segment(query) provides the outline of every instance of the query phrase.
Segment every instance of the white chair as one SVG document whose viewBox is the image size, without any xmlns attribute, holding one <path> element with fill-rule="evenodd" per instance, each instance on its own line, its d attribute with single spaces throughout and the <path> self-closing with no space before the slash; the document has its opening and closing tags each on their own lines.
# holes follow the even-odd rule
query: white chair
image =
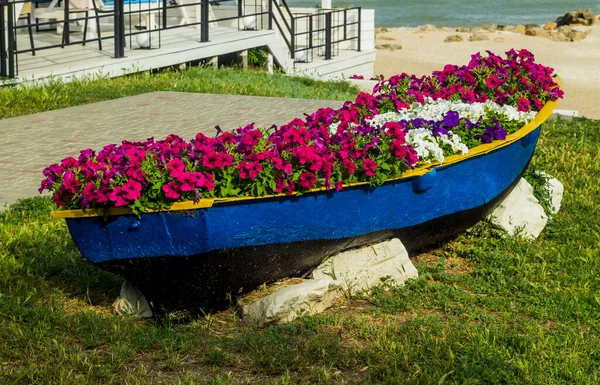
<svg viewBox="0 0 600 385">
<path fill-rule="evenodd" d="M 99 37 L 99 24 L 98 11 L 105 8 L 100 0 L 63 0 L 62 6 L 59 6 L 59 0 L 53 0 L 47 7 L 41 8 L 35 8 L 32 15 L 37 19 L 58 20 L 57 32 L 62 35 L 62 39 L 61 46 L 64 46 L 69 40 L 68 36 L 66 31 L 70 28 L 65 28 L 72 19 L 79 19 L 76 14 L 84 14 L 83 41 L 84 46 L 87 41 L 90 12 L 93 12 L 97 22 L 89 29 L 90 34 L 99 41 L 99 46 L 101 46 L 101 41 Z M 68 1 L 68 15 L 65 19 L 65 14 L 64 1 Z"/>
</svg>

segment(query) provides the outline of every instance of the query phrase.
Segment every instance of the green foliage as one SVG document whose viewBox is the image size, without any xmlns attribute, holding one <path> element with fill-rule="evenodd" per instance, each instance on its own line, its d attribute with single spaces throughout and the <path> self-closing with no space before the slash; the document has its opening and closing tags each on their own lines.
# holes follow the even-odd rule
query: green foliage
<svg viewBox="0 0 600 385">
<path fill-rule="evenodd" d="M 248 65 L 254 67 L 261 67 L 263 64 L 269 53 L 268 47 L 257 47 L 248 50 Z"/>
<path fill-rule="evenodd" d="M 483 223 L 439 249 L 414 259 L 421 276 L 403 287 L 383 286 L 374 289 L 366 299 L 355 299 L 318 316 L 304 317 L 290 324 L 262 329 L 242 326 L 232 310 L 198 319 L 185 325 L 162 324 L 112 315 L 111 303 L 117 295 L 121 280 L 92 266 L 78 254 L 63 221 L 49 219 L 51 204 L 45 197 L 20 201 L 0 213 L 0 383 L 21 384 L 41 383 L 48 384 L 116 383 L 131 384 L 179 383 L 184 384 L 441 384 L 600 384 L 600 226 L 596 218 L 600 208 L 600 122 L 582 120 L 573 122 L 555 121 L 545 124 L 532 166 L 555 176 L 565 184 L 566 192 L 562 207 L 538 240 L 531 242 L 519 238 L 499 237 Z"/>
<path fill-rule="evenodd" d="M 534 166 L 530 166 L 526 171 L 523 177 L 524 177 L 533 188 L 534 196 L 540 203 L 544 210 L 547 215 L 551 215 L 552 208 L 551 193 L 548 187 L 549 177 Z"/>
<path fill-rule="evenodd" d="M 333 100 L 350 100 L 356 97 L 358 90 L 344 81 L 326 82 L 299 77 L 292 77 L 281 74 L 270 75 L 264 72 L 245 72 L 237 69 L 227 68 L 215 69 L 208 67 L 193 67 L 182 71 L 172 70 L 152 74 L 148 72 L 114 78 L 92 77 L 67 83 L 55 78 L 45 83 L 40 83 L 27 86 L 13 86 L 0 88 L 0 119 L 8 118 L 129 96 L 158 91 L 196 92 L 218 94 L 227 94 Z"/>
</svg>

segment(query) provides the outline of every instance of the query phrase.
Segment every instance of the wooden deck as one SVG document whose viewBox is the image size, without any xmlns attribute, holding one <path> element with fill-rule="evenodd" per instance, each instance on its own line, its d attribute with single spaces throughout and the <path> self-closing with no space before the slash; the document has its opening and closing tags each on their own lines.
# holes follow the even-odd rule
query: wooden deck
<svg viewBox="0 0 600 385">
<path fill-rule="evenodd" d="M 18 55 L 18 77 L 10 82 L 20 82 L 51 77 L 67 78 L 74 76 L 80 77 L 98 75 L 113 77 L 135 72 L 177 65 L 248 49 L 273 44 L 276 38 L 274 30 L 243 31 L 228 27 L 210 28 L 210 42 L 200 43 L 200 32 L 196 27 L 190 26 L 160 32 L 160 47 L 149 49 L 140 49 L 135 36 L 127 37 L 125 58 L 114 59 L 114 43 L 112 39 L 103 39 L 103 51 L 99 50 L 97 40 L 88 41 L 85 46 L 81 44 L 46 49 L 44 47 L 60 44 L 61 37 L 54 32 L 48 31 L 34 34 L 34 42 L 37 54 L 23 53 Z M 19 33 L 16 46 L 21 50 L 29 48 L 29 36 L 25 33 Z M 75 42 L 82 40 L 82 32 L 70 33 L 71 41 Z M 159 32 L 153 32 L 157 37 Z"/>
<path fill-rule="evenodd" d="M 101 25 L 103 50 L 99 49 L 98 40 L 94 40 L 95 33 L 89 34 L 95 25 L 89 27 L 86 46 L 82 44 L 83 33 L 81 27 L 71 23 L 70 39 L 73 44 L 61 48 L 61 35 L 56 31 L 46 31 L 34 32 L 35 57 L 29 51 L 16 55 L 16 75 L 14 79 L 0 80 L 0 84 L 13 84 L 52 78 L 57 78 L 67 81 L 72 78 L 82 78 L 90 76 L 114 77 L 137 72 L 174 66 L 243 51 L 256 47 L 268 47 L 272 53 L 275 61 L 287 73 L 324 79 L 348 77 L 355 74 L 372 77 L 375 57 L 374 40 L 374 12 L 363 10 L 362 33 L 362 51 L 356 51 L 357 41 L 348 41 L 341 44 L 335 56 L 326 61 L 317 48 L 308 63 L 293 61 L 281 33 L 276 29 L 238 30 L 236 20 L 223 21 L 219 20 L 211 21 L 209 32 L 209 42 L 200 43 L 201 33 L 198 25 L 187 25 L 183 23 L 196 23 L 196 13 L 189 10 L 178 15 L 169 14 L 167 25 L 181 27 L 165 30 L 153 30 L 152 34 L 160 36 L 160 45 L 153 39 L 152 50 L 139 47 L 136 36 L 126 36 L 125 58 L 114 58 L 113 22 L 108 18 Z M 20 27 L 17 36 L 17 51 L 31 49 L 27 29 Z M 129 20 L 126 25 L 126 33 L 137 32 L 132 27 L 140 22 Z M 299 8 L 293 11 L 311 11 L 315 10 Z M 307 42 L 297 41 L 296 48 Z M 266 21 L 260 27 L 266 28 Z M 95 23 L 93 17 L 89 23 Z"/>
</svg>

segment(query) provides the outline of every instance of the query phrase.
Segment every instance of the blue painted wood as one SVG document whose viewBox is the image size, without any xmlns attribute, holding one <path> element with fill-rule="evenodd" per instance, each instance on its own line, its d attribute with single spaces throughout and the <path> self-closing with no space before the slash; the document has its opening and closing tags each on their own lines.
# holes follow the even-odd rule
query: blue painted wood
<svg viewBox="0 0 600 385">
<path fill-rule="evenodd" d="M 365 186 L 347 188 L 340 192 L 322 192 L 306 194 L 298 197 L 287 197 L 215 204 L 212 208 L 189 211 L 176 211 L 144 214 L 139 219 L 132 215 L 109 217 L 108 222 L 100 217 L 66 219 L 71 233 L 77 246 L 86 258 L 95 263 L 126 259 L 164 257 L 187 257 L 218 250 L 294 242 L 342 239 L 384 230 L 395 230 L 422 224 L 440 217 L 479 207 L 488 203 L 505 191 L 524 170 L 532 156 L 540 133 L 541 126 L 521 140 L 489 153 L 451 165 L 438 167 L 430 173 L 420 177 L 389 182 L 376 188 Z"/>
<path fill-rule="evenodd" d="M 436 182 L 437 178 L 436 179 L 437 173 L 435 168 L 426 174 L 412 179 L 413 191 L 417 193 L 423 193 L 429 190 L 433 187 Z"/>
</svg>

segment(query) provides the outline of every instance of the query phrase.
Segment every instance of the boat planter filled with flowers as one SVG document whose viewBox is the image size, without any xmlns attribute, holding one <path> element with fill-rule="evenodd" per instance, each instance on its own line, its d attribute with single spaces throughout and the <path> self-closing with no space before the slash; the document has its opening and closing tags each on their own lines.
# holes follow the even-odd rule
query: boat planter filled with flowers
<svg viewBox="0 0 600 385">
<path fill-rule="evenodd" d="M 132 282 L 144 293 L 156 312 L 185 309 L 194 313 L 222 309 L 237 295 L 274 280 L 305 274 L 335 252 L 398 237 L 411 253 L 429 247 L 468 228 L 488 214 L 520 179 L 533 155 L 542 124 L 551 113 L 562 93 L 550 68 L 536 63 L 529 51 L 508 51 L 504 57 L 475 54 L 466 66 L 447 65 L 443 70 L 421 78 L 404 74 L 381 80 L 370 94 L 363 93 L 337 110 L 326 108 L 283 125 L 262 130 L 251 125 L 210 137 L 200 133 L 188 141 L 172 134 L 165 139 L 107 145 L 97 152 L 87 148 L 76 158 L 68 158 L 45 169 L 40 191 L 50 190 L 59 209 L 52 213 L 57 218 L 65 218 L 75 243 L 85 257 L 93 263 Z"/>
</svg>

